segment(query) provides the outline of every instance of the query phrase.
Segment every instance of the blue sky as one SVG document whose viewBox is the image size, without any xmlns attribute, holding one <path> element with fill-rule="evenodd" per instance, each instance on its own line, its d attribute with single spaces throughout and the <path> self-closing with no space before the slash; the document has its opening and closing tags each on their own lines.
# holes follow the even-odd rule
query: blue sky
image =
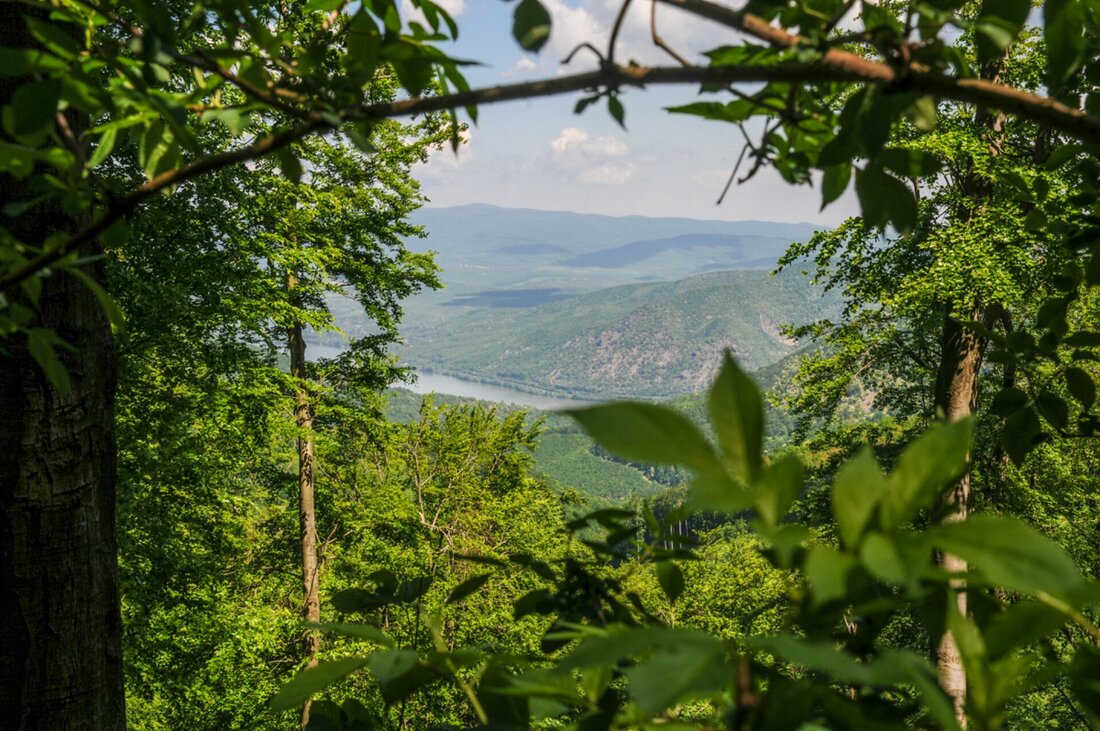
<svg viewBox="0 0 1100 731">
<path fill-rule="evenodd" d="M 819 190 L 788 185 L 768 170 L 730 192 L 722 206 L 714 205 L 740 151 L 740 133 L 731 125 L 667 113 L 663 107 L 690 102 L 698 95 L 693 87 L 628 90 L 624 95 L 627 131 L 620 128 L 600 105 L 578 116 L 572 113 L 580 94 L 483 107 L 457 159 L 449 149 L 436 153 L 428 164 L 416 169 L 432 205 L 445 206 L 474 203 L 619 215 L 680 216 L 734 220 L 748 219 L 835 224 L 855 211 L 854 201 L 847 197 L 820 214 Z M 602 49 L 620 0 L 543 0 L 555 20 L 550 40 L 538 55 L 523 52 L 510 36 L 512 4 L 497 0 L 446 0 L 440 3 L 454 12 L 461 32 L 451 54 L 483 63 L 467 71 L 473 86 L 493 85 L 593 69 L 595 57 L 582 53 L 567 67 L 560 62 L 579 42 L 589 41 Z M 737 41 L 736 35 L 663 6 L 658 16 L 660 34 L 685 56 L 701 60 L 700 51 Z M 649 40 L 649 2 L 634 2 L 624 28 L 616 58 L 650 64 L 674 63 Z"/>
</svg>

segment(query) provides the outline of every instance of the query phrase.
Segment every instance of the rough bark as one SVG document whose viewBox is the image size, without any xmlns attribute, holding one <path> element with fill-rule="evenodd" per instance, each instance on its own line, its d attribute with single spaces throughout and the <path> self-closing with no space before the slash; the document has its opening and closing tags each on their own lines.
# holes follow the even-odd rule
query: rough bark
<svg viewBox="0 0 1100 731">
<path fill-rule="evenodd" d="M 109 324 L 94 294 L 73 275 L 56 272 L 44 279 L 34 326 L 52 329 L 74 349 L 59 352 L 72 384 L 66 392 L 53 387 L 30 355 L 24 336 L 7 337 L 0 358 L 0 396 L 6 412 L 0 423 L 0 611 L 4 640 L 0 645 L 0 729 L 125 729 L 119 590 L 115 529 L 115 489 L 114 394 L 116 379 L 115 344 Z M 21 240 L 41 243 L 48 235 L 79 225 L 53 206 L 43 203 L 32 212 L 4 223 Z M 11 3 L 0 4 L 0 45 L 19 48 L 33 45 L 19 14 L 34 11 Z M 24 181 L 0 175 L 0 204 L 33 198 Z M 0 105 L 5 104 L 22 79 L 0 78 Z M 102 267 L 86 266 L 84 272 L 102 282 Z M 17 289 L 4 294 L 18 301 L 23 295 Z M 78 128 L 81 120 L 71 116 L 68 123 Z"/>
<path fill-rule="evenodd" d="M 305 345 L 302 326 L 297 323 L 290 329 L 289 340 L 290 368 L 291 374 L 299 382 L 296 388 L 294 415 L 299 435 L 297 441 L 299 468 L 299 508 L 303 590 L 303 617 L 307 622 L 316 623 L 320 621 L 319 590 L 318 540 L 316 526 L 314 466 L 314 442 L 312 438 L 313 420 L 309 394 L 301 384 L 305 376 Z M 312 630 L 306 633 L 304 640 L 304 652 L 307 658 L 307 667 L 315 667 L 320 646 L 320 635 Z M 302 709 L 301 726 L 305 728 L 309 720 L 309 701 Z M 290 289 L 294 288 L 296 281 L 291 277 L 289 284 Z"/>
<path fill-rule="evenodd" d="M 945 314 L 942 333 L 941 355 L 936 387 L 935 404 L 949 422 L 963 419 L 974 413 L 977 403 L 979 377 L 985 345 L 984 339 L 960 324 L 960 319 L 979 320 L 977 303 L 970 305 L 969 311 Z M 945 631 L 938 641 L 935 653 L 941 683 L 953 701 L 959 723 L 966 728 L 965 704 L 967 691 L 967 681 L 959 649 L 951 633 Z M 944 497 L 945 514 L 942 521 L 946 523 L 963 521 L 968 516 L 971 502 L 969 471 L 952 488 Z M 950 553 L 937 556 L 940 567 L 949 572 L 962 573 L 967 570 L 966 562 Z M 953 599 L 960 614 L 965 617 L 968 609 L 965 587 L 961 580 L 952 584 L 955 591 Z"/>
<path fill-rule="evenodd" d="M 941 353 L 934 400 L 935 406 L 949 422 L 963 419 L 973 414 L 977 406 L 979 378 L 987 340 L 977 333 L 962 326 L 961 321 L 983 321 L 987 327 L 992 327 L 994 319 L 1004 314 L 999 303 L 991 303 L 984 307 L 976 298 L 968 302 L 958 303 L 954 312 L 950 306 L 946 308 L 942 332 Z M 967 721 L 965 710 L 967 680 L 958 646 L 950 632 L 944 631 L 934 651 L 941 683 L 952 699 L 960 726 L 966 729 Z M 971 168 L 960 181 L 961 196 L 957 217 L 967 221 L 981 211 L 992 192 L 992 182 Z M 996 157 L 1002 153 L 1006 133 L 1007 117 L 1003 110 L 995 111 L 979 108 L 973 120 L 985 138 L 990 156 Z M 969 469 L 944 497 L 944 523 L 959 522 L 968 518 L 971 504 L 971 477 Z M 979 76 L 990 83 L 999 84 L 1008 49 L 1000 58 L 982 65 Z M 946 571 L 961 574 L 968 569 L 966 562 L 951 554 L 939 554 L 937 564 Z M 964 581 L 958 580 L 953 585 L 955 606 L 963 617 L 968 609 Z"/>
</svg>

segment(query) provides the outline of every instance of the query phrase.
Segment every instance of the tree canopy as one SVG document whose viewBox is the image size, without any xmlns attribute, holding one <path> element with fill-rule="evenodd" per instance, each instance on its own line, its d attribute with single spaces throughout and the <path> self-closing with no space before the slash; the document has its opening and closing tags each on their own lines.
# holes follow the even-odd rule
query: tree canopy
<svg viewBox="0 0 1100 731">
<path fill-rule="evenodd" d="M 0 6 L 0 167 L 5 193 L 0 241 L 0 323 L 6 360 L 0 385 L 12 412 L 0 427 L 3 523 L 0 527 L 0 598 L 16 630 L 0 653 L 0 706 L 23 727 L 125 727 L 115 516 L 119 467 L 126 486 L 123 583 L 135 640 L 152 653 L 128 668 L 139 689 L 135 718 L 169 720 L 162 705 L 207 704 L 224 668 L 298 662 L 285 648 L 300 627 L 279 609 L 271 556 L 295 529 L 284 518 L 292 498 L 278 467 L 292 439 L 313 483 L 314 440 L 330 466 L 330 530 L 366 539 L 347 552 L 332 608 L 359 621 L 311 626 L 377 651 L 348 649 L 300 672 L 275 694 L 274 711 L 293 709 L 363 667 L 374 680 L 315 704 L 311 728 L 405 724 L 428 686 L 440 688 L 439 724 L 524 727 L 551 719 L 583 728 L 643 727 L 675 721 L 742 728 L 798 726 L 1000 728 L 1013 705 L 1039 686 L 1058 689 L 1080 719 L 1098 717 L 1097 586 L 1064 548 L 1015 516 L 973 512 L 985 363 L 996 363 L 1002 380 L 988 407 L 1004 454 L 1052 480 L 1092 457 L 1045 449 L 1096 434 L 1096 285 L 1100 285 L 1100 7 L 1095 0 L 1047 0 L 1040 18 L 1019 0 L 877 3 L 836 0 L 751 1 L 737 9 L 702 0 L 655 0 L 734 32 L 737 42 L 710 50 L 708 66 L 623 64 L 616 43 L 630 0 L 624 0 L 596 71 L 473 90 L 444 46 L 460 29 L 432 0 L 412 0 L 413 18 L 394 0 L 289 3 L 25 0 Z M 663 405 L 624 402 L 572 413 L 601 447 L 627 460 L 677 467 L 689 476 L 686 502 L 658 517 L 648 507 L 569 514 L 527 470 L 536 431 L 520 417 L 426 407 L 415 424 L 394 431 L 375 420 L 370 393 L 396 375 L 384 347 L 396 337 L 401 298 L 435 282 L 432 262 L 399 243 L 417 195 L 407 167 L 489 103 L 584 91 L 577 113 L 599 101 L 622 124 L 622 88 L 687 83 L 715 97 L 671 110 L 731 122 L 745 136 L 745 180 L 769 165 L 794 185 L 820 181 L 825 206 L 854 184 L 862 217 L 791 252 L 816 255 L 819 275 L 846 291 L 846 319 L 811 329 L 829 346 L 803 372 L 827 376 L 801 398 L 822 417 L 855 376 L 875 378 L 882 407 L 920 403 L 909 415 L 924 431 L 882 469 L 871 451 L 858 452 L 820 480 L 824 520 L 810 522 L 802 456 L 763 454 L 765 408 L 753 381 L 728 357 L 707 398 L 708 430 Z M 338 368 L 326 403 L 291 345 L 295 424 L 271 418 L 289 395 L 271 352 L 249 346 L 331 325 L 326 296 L 347 284 L 377 326 Z M 714 615 L 680 627 L 681 610 L 698 613 L 686 583 L 712 579 L 682 565 L 705 553 L 750 556 L 760 583 L 742 630 Z M 193 686 L 165 688 L 148 679 L 205 633 L 224 640 Z M 115 443 L 116 333 L 141 302 L 155 303 L 120 361 L 136 390 L 121 392 L 121 454 Z M 708 548 L 678 527 L 696 511 L 751 516 L 752 535 L 716 532 Z M 554 31 L 539 0 L 520 0 L 514 11 L 514 39 L 535 52 Z M 210 722 L 234 725 L 257 706 L 248 686 L 267 674 L 233 675 L 245 701 Z M 174 580 L 211 573 L 223 552 L 242 552 L 216 590 Z M 1033 489 L 998 502 L 1044 522 Z M 172 635 L 167 615 L 207 608 L 189 635 Z M 250 592 L 268 592 L 264 611 L 240 619 L 231 607 Z M 198 442 L 229 442 L 227 460 L 190 460 Z M 325 540 L 302 506 L 301 544 Z M 492 594 L 484 613 L 462 613 L 477 592 Z M 360 510 L 380 493 L 390 497 L 383 513 Z M 373 540 L 388 533 L 399 548 L 390 553 Z M 419 115 L 411 131 L 386 120 Z M 195 270 L 173 262 L 176 246 Z"/>
</svg>

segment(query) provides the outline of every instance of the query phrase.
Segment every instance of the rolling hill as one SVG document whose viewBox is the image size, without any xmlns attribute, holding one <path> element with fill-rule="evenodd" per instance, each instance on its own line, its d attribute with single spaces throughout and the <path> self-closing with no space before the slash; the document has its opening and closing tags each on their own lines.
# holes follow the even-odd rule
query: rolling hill
<svg viewBox="0 0 1100 731">
<path fill-rule="evenodd" d="M 531 306 L 473 308 L 440 327 L 414 330 L 402 355 L 412 365 L 448 373 L 582 397 L 663 397 L 705 389 L 715 374 L 723 350 L 729 348 L 748 369 L 758 369 L 783 358 L 799 346 L 779 333 L 781 324 L 800 323 L 835 314 L 839 306 L 836 298 L 824 296 L 797 272 L 775 276 L 756 270 L 713 272 L 671 282 L 642 283 L 609 288 Z"/>
</svg>

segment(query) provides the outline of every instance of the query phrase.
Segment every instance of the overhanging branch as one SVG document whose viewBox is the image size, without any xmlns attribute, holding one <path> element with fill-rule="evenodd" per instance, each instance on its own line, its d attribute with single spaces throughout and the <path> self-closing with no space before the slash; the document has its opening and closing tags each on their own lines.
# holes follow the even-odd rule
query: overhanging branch
<svg viewBox="0 0 1100 731">
<path fill-rule="evenodd" d="M 914 65 L 902 70 L 839 49 L 830 49 L 818 61 L 708 67 L 652 67 L 607 65 L 595 71 L 541 80 L 363 106 L 345 112 L 344 120 L 371 121 L 516 100 L 554 96 L 588 89 L 677 84 L 769 82 L 806 83 L 839 82 L 870 84 L 901 90 L 922 92 L 944 99 L 996 108 L 1061 131 L 1084 142 L 1100 144 L 1100 118 L 1048 98 L 982 79 L 959 79 L 931 72 Z M 300 125 L 273 134 L 250 145 L 196 161 L 156 177 L 110 204 L 96 220 L 54 248 L 48 249 L 16 271 L 0 278 L 0 291 L 7 290 L 75 252 L 82 251 L 117 220 L 128 215 L 150 195 L 208 172 L 270 154 L 308 135 L 333 128 L 329 123 L 315 118 Z M 660 0 L 782 47 L 797 44 L 800 39 L 757 18 L 702 0 Z"/>
</svg>

